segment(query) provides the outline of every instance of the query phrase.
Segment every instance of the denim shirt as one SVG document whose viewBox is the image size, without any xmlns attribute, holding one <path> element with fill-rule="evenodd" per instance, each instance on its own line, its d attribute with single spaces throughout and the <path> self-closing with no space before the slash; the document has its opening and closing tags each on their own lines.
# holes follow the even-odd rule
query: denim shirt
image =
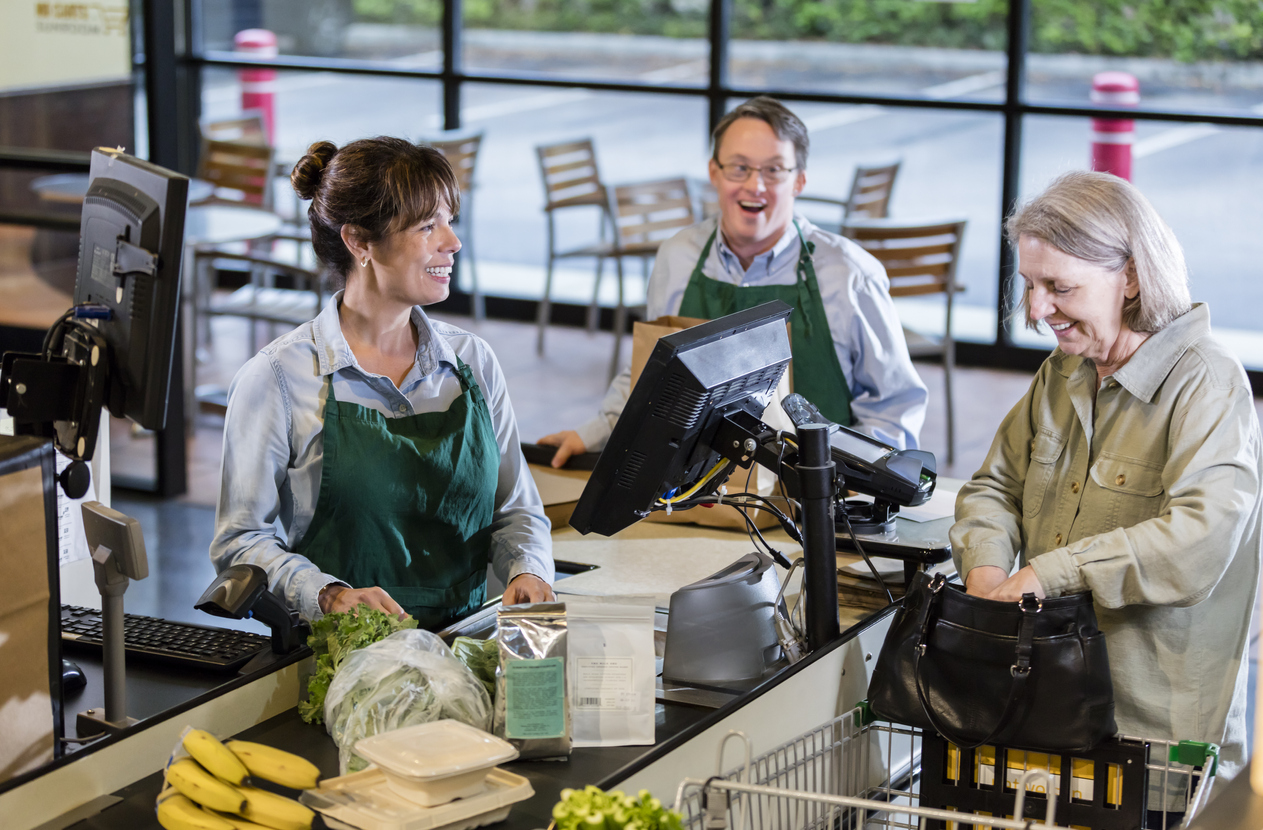
<svg viewBox="0 0 1263 830">
<path fill-rule="evenodd" d="M 1056 350 L 1043 364 L 1028 392 L 1004 420 L 982 467 L 959 493 L 950 541 L 962 578 L 974 567 L 1029 565 L 1050 597 L 1091 589 L 1109 650 L 1120 732 L 1137 737 L 1210 741 L 1221 745 L 1221 778 L 1228 781 L 1245 760 L 1245 712 L 1250 620 L 1259 583 L 1262 449 L 1251 387 L 1240 361 L 1211 335 L 1209 310 L 1200 304 L 1146 340 L 1123 367 L 1099 382 L 1092 362 Z"/>
<path fill-rule="evenodd" d="M 801 216 L 795 216 L 804 238 L 814 245 L 813 264 L 838 359 L 852 395 L 851 407 L 857 429 L 899 448 L 916 448 L 925 416 L 928 393 L 909 357 L 905 336 L 889 293 L 889 282 L 880 263 L 856 243 L 818 228 Z M 646 319 L 678 314 L 682 299 L 705 243 L 719 225 L 716 217 L 685 229 L 663 243 L 657 255 L 647 291 Z M 793 223 L 770 250 L 755 257 L 747 270 L 719 233 L 703 266 L 702 276 L 740 286 L 787 285 L 797 281 L 797 265 L 801 244 Z M 615 379 L 602 402 L 599 415 L 576 430 L 589 450 L 603 448 L 631 392 L 630 369 L 626 369 Z"/>
<path fill-rule="evenodd" d="M 211 557 L 217 571 L 242 562 L 266 568 L 271 590 L 306 619 L 319 619 L 318 593 L 327 583 L 340 581 L 335 574 L 324 573 L 304 557 L 292 552 L 310 525 L 319 494 L 323 453 L 323 413 L 330 383 L 338 401 L 359 404 L 395 418 L 447 409 L 463 393 L 456 371 L 458 357 L 469 365 L 489 408 L 501 454 L 490 555 L 493 571 L 505 582 L 526 572 L 552 583 L 554 575 L 549 521 L 520 449 L 520 438 L 501 367 L 483 339 L 453 326 L 429 319 L 419 307 L 413 307 L 411 320 L 420 338 L 415 363 L 399 387 L 389 378 L 362 370 L 341 332 L 338 309 L 343 292 L 336 293 L 316 319 L 275 340 L 246 363 L 231 383 L 225 427 L 221 485 Z"/>
</svg>

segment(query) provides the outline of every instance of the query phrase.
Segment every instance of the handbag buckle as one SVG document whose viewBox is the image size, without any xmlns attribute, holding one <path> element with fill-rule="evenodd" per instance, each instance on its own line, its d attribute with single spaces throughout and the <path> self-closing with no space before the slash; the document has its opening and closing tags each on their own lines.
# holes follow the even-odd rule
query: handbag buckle
<svg viewBox="0 0 1263 830">
<path fill-rule="evenodd" d="M 1019 607 L 1023 612 L 1038 613 L 1042 610 L 1042 600 L 1033 593 L 1024 593 L 1018 603 Z"/>
<path fill-rule="evenodd" d="M 933 577 L 930 587 L 931 593 L 938 593 L 946 585 L 947 579 L 945 575 L 940 572 Z"/>
<path fill-rule="evenodd" d="M 1031 672 L 1032 666 L 1025 666 L 1025 667 L 1014 664 L 1010 669 L 1011 675 L 1016 679 L 1019 675 L 1026 676 Z"/>
</svg>

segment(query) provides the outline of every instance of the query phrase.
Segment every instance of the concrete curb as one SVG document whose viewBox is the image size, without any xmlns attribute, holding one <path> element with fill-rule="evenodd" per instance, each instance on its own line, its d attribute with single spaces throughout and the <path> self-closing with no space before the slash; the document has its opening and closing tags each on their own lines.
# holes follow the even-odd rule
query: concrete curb
<svg viewBox="0 0 1263 830">
<path fill-rule="evenodd" d="M 939 72 L 969 74 L 1005 69 L 1006 60 L 1004 52 L 799 41 L 787 49 L 784 42 L 733 40 L 730 47 L 734 63 L 769 63 L 824 72 L 870 70 Z M 1201 88 L 1263 89 L 1263 63 L 1206 61 L 1186 64 L 1170 60 L 1150 58 L 1127 58 L 1071 54 L 1057 55 L 1030 54 L 1027 67 L 1032 80 L 1087 80 L 1098 71 L 1124 71 L 1136 75 L 1142 83 Z M 465 33 L 466 47 L 543 55 L 589 56 L 600 61 L 613 55 L 655 57 L 686 61 L 704 59 L 710 54 L 706 40 L 578 32 L 574 33 L 468 29 Z M 385 48 L 427 51 L 441 48 L 437 30 L 423 27 L 360 23 L 347 28 L 346 49 L 363 53 Z"/>
</svg>

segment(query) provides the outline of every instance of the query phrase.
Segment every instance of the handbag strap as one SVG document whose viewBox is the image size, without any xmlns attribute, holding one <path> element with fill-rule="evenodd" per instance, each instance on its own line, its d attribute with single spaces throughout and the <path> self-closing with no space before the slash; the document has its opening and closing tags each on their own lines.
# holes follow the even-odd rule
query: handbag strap
<svg viewBox="0 0 1263 830">
<path fill-rule="evenodd" d="M 946 580 L 939 575 L 931 586 L 931 599 L 926 602 L 921 622 L 921 631 L 918 644 L 914 650 L 914 671 L 917 694 L 924 714 L 938 733 L 961 749 L 973 749 L 989 743 L 1002 731 L 1014 714 L 1025 695 L 1026 685 L 1032 670 L 1031 660 L 1035 627 L 1035 616 L 1042 608 L 1042 602 L 1032 593 L 1025 593 L 1018 604 L 1022 614 L 1013 663 L 1010 668 L 1012 680 L 1005 708 L 996 723 L 987 736 L 977 742 L 971 743 L 954 736 L 943 726 L 927 700 L 920 665 L 920 661 L 928 646 L 929 633 L 932 627 L 930 608 Z"/>
</svg>

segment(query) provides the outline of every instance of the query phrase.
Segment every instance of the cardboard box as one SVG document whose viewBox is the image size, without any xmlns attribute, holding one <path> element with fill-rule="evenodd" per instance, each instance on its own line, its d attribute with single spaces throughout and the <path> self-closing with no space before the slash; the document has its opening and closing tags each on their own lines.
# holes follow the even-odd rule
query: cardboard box
<svg viewBox="0 0 1263 830">
<path fill-rule="evenodd" d="M 590 471 L 557 469 L 545 465 L 527 464 L 540 493 L 545 509 L 545 514 L 551 522 L 554 530 L 566 526 L 590 475 Z"/>
</svg>

